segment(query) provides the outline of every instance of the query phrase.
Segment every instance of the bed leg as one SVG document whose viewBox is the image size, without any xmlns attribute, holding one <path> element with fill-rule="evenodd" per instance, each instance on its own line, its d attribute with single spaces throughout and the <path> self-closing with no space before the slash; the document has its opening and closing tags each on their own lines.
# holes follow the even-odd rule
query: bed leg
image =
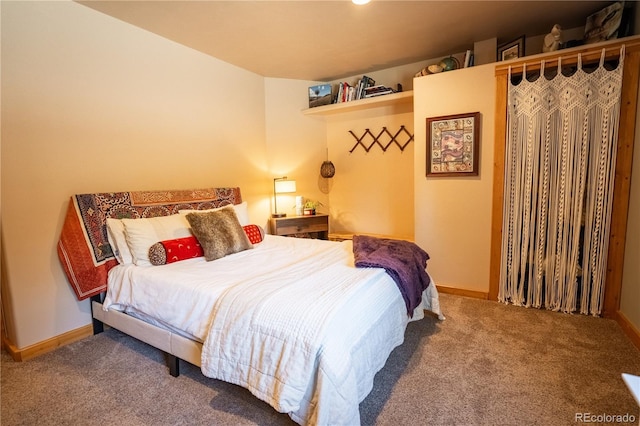
<svg viewBox="0 0 640 426">
<path fill-rule="evenodd" d="M 93 334 L 95 335 L 103 332 L 104 330 L 104 324 L 100 321 L 95 319 L 95 318 L 92 320 L 93 330 Z"/>
<path fill-rule="evenodd" d="M 176 377 L 180 376 L 179 375 L 179 358 L 174 355 L 170 354 L 167 354 L 168 360 L 167 358 L 167 362 L 171 376 Z"/>
<path fill-rule="evenodd" d="M 100 303 L 102 302 L 100 295 L 95 295 L 90 297 L 91 303 L 90 302 L 91 307 L 92 321 L 93 330 L 93 334 L 95 335 L 103 332 L 104 330 L 104 324 L 93 316 L 93 301 Z"/>
</svg>

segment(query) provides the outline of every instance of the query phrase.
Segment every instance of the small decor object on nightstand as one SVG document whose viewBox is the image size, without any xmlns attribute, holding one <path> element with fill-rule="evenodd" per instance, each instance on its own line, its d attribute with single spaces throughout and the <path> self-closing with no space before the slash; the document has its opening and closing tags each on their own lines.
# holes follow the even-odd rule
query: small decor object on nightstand
<svg viewBox="0 0 640 426">
<path fill-rule="evenodd" d="M 296 196 L 295 198 L 296 202 L 295 206 L 296 216 L 303 216 L 304 202 L 303 196 Z"/>
<path fill-rule="evenodd" d="M 305 205 L 304 203 L 303 214 L 304 216 L 315 215 L 317 207 L 322 206 L 322 203 L 321 203 L 317 201 L 310 200 L 306 200 Z"/>
</svg>

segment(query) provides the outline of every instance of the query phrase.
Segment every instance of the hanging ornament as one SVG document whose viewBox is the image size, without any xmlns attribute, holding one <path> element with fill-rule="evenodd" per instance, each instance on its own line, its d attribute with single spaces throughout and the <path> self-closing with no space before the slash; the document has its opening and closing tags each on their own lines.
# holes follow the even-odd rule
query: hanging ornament
<svg viewBox="0 0 640 426">
<path fill-rule="evenodd" d="M 321 166 L 320 173 L 323 178 L 332 178 L 335 174 L 335 167 L 333 163 L 328 159 L 328 148 L 327 150 L 327 160 L 324 161 Z"/>
<path fill-rule="evenodd" d="M 323 178 L 330 178 L 334 176 L 335 174 L 335 167 L 332 162 L 327 160 L 322 163 L 320 173 Z"/>
</svg>

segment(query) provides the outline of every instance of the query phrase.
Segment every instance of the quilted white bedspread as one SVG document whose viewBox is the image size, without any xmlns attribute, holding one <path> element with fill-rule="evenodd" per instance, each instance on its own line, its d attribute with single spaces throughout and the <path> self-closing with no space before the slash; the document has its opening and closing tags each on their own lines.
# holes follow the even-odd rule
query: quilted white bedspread
<svg viewBox="0 0 640 426">
<path fill-rule="evenodd" d="M 279 411 L 288 414 L 298 424 L 359 425 L 359 404 L 371 390 L 375 373 L 383 367 L 391 351 L 402 342 L 408 321 L 405 304 L 393 280 L 381 268 L 362 269 L 354 267 L 351 241 L 341 243 L 268 236 L 253 249 L 210 262 L 201 258 L 160 266 L 118 266 L 110 272 L 105 309 L 133 310 L 156 319 L 159 323 L 203 341 L 201 369 L 204 375 L 243 386 Z M 440 315 L 435 285 L 431 284 L 413 318 L 423 318 L 423 308 L 429 308 Z"/>
</svg>

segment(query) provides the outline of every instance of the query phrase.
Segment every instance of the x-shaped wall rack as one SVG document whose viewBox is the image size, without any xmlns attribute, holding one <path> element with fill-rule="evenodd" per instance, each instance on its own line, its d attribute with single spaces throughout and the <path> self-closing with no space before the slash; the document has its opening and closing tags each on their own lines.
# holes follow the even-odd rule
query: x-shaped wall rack
<svg viewBox="0 0 640 426">
<path fill-rule="evenodd" d="M 352 153 L 358 146 L 362 146 L 365 151 L 368 152 L 377 144 L 382 150 L 384 152 L 393 144 L 397 145 L 402 152 L 410 142 L 413 141 L 414 137 L 405 127 L 404 125 L 401 125 L 399 130 L 393 135 L 389 132 L 387 128 L 383 127 L 376 137 L 369 129 L 366 129 L 362 136 L 358 137 L 353 131 L 349 130 L 349 133 L 358 141 L 349 152 Z M 403 144 L 398 141 L 398 136 L 403 132 L 408 136 L 408 140 Z M 380 139 L 385 133 L 390 139 L 386 145 L 381 142 Z M 368 134 L 374 140 L 367 146 L 363 141 Z"/>
</svg>

